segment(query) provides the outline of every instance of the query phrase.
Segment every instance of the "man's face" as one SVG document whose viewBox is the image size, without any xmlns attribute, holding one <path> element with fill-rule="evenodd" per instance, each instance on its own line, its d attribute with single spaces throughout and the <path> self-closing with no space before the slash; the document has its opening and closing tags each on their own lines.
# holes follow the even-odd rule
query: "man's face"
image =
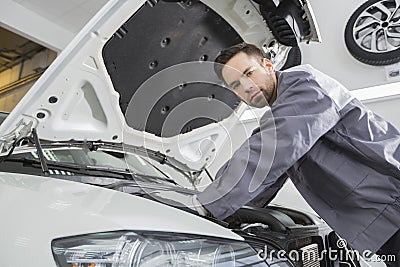
<svg viewBox="0 0 400 267">
<path fill-rule="evenodd" d="M 269 104 L 270 106 L 276 98 L 276 77 L 271 63 L 268 61 L 264 63 L 257 57 L 248 55 L 242 51 L 234 56 L 226 63 L 222 69 L 222 75 L 226 83 L 244 102 L 253 107 L 262 108 Z"/>
</svg>

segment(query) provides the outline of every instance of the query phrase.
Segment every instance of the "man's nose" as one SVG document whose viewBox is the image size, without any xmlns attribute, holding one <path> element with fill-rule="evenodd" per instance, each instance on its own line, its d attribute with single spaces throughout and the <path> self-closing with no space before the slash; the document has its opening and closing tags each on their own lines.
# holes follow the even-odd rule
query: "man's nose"
<svg viewBox="0 0 400 267">
<path fill-rule="evenodd" d="M 241 83 L 243 87 L 244 92 L 249 93 L 247 92 L 251 92 L 253 87 L 254 87 L 254 84 L 252 80 L 247 77 L 242 77 L 242 79 Z"/>
</svg>

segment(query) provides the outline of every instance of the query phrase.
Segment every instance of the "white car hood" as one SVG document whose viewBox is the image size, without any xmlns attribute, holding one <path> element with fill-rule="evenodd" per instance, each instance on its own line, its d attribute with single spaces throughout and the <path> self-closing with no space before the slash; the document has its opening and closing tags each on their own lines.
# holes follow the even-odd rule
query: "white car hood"
<svg viewBox="0 0 400 267">
<path fill-rule="evenodd" d="M 31 266 L 54 266 L 50 245 L 53 239 L 84 234 L 125 230 L 130 231 L 146 231 L 195 234 L 240 240 L 244 239 L 229 230 L 207 220 L 186 212 L 149 200 L 113 190 L 85 184 L 50 178 L 28 175 L 5 173 L 0 173 L 0 201 L 4 204 L 0 206 L 0 211 L 5 217 L 1 224 L 3 231 L 0 246 L 2 253 L 2 263 L 6 266 L 25 266 L 28 260 Z"/>
</svg>

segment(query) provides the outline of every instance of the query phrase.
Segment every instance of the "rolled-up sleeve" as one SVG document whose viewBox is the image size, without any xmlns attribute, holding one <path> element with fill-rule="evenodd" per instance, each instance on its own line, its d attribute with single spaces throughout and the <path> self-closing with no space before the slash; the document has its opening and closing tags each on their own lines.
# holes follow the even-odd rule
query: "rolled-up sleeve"
<svg viewBox="0 0 400 267">
<path fill-rule="evenodd" d="M 208 186 L 204 191 L 198 194 L 198 198 L 205 208 L 218 218 L 223 219 L 230 215 L 253 199 L 262 192 L 268 192 L 268 188 L 276 184 L 279 178 L 315 144 L 317 140 L 332 128 L 340 119 L 339 110 L 353 98 L 341 84 L 308 66 L 303 66 L 286 73 L 282 73 L 278 83 L 278 97 L 271 109 L 264 114 L 260 121 L 260 127 L 240 147 L 218 173 L 215 181 Z"/>
</svg>

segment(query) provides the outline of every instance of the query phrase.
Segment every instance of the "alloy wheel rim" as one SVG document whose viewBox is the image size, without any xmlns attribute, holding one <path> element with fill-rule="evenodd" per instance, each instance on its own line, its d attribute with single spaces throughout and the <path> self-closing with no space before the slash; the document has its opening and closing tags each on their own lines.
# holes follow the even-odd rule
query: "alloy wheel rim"
<svg viewBox="0 0 400 267">
<path fill-rule="evenodd" d="M 375 53 L 384 53 L 394 51 L 400 47 L 400 0 L 383 0 L 375 3 L 366 8 L 357 18 L 353 26 L 353 37 L 356 44 L 365 51 Z"/>
</svg>

